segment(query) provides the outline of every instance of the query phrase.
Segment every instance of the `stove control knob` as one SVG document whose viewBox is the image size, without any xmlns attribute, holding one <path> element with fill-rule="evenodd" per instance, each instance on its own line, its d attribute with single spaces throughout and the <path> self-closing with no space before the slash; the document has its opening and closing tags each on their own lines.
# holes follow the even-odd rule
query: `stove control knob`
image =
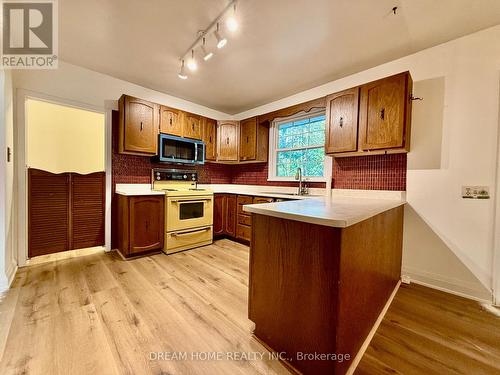
<svg viewBox="0 0 500 375">
<path fill-rule="evenodd" d="M 158 180 L 160 180 L 161 179 L 159 175 L 155 178 Z"/>
<path fill-rule="evenodd" d="M 187 179 L 187 175 L 183 175 L 183 179 Z"/>
</svg>

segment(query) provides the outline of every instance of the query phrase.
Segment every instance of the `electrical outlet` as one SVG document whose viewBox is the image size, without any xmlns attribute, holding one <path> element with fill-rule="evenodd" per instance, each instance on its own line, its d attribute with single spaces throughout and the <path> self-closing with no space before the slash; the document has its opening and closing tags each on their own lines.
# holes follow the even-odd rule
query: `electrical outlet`
<svg viewBox="0 0 500 375">
<path fill-rule="evenodd" d="M 489 191 L 489 187 L 487 186 L 462 186 L 462 198 L 469 199 L 488 199 L 490 198 Z"/>
</svg>

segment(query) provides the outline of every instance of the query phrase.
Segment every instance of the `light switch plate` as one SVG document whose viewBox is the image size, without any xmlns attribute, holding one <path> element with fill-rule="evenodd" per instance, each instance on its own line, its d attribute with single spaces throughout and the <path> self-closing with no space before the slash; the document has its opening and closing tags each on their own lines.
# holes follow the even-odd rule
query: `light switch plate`
<svg viewBox="0 0 500 375">
<path fill-rule="evenodd" d="M 487 186 L 462 186 L 462 198 L 471 199 L 488 199 L 490 198 L 489 191 L 489 187 Z"/>
</svg>

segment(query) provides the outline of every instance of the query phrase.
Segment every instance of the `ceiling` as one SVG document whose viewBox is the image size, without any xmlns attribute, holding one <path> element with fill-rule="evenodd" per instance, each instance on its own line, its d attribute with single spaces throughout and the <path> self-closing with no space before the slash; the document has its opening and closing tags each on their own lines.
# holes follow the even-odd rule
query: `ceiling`
<svg viewBox="0 0 500 375">
<path fill-rule="evenodd" d="M 239 0 L 237 12 L 241 28 L 233 35 L 229 35 L 229 43 L 207 63 L 199 63 L 199 70 L 184 81 L 177 77 L 180 56 L 195 39 L 197 31 L 207 26 L 227 4 L 229 0 L 59 0 L 59 54 L 61 60 L 178 97 L 230 114 L 235 114 L 327 82 L 500 23 L 500 0 L 253 0 Z M 390 10 L 397 5 L 399 9 L 396 16 Z"/>
</svg>

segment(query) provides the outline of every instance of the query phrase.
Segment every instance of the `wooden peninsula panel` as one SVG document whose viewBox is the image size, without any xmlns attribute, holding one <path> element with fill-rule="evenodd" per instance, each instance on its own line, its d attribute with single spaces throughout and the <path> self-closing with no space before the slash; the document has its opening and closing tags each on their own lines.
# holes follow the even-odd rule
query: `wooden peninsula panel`
<svg viewBox="0 0 500 375">
<path fill-rule="evenodd" d="M 256 214 L 252 215 L 252 237 L 250 253 L 249 318 L 256 324 L 254 335 L 272 350 L 287 353 L 287 358 L 292 359 L 288 365 L 305 374 L 344 374 L 350 366 L 351 361 L 298 360 L 297 353 L 326 353 L 349 354 L 352 361 L 356 355 L 399 281 L 401 268 L 403 205 L 346 228 L 336 228 Z"/>
</svg>

